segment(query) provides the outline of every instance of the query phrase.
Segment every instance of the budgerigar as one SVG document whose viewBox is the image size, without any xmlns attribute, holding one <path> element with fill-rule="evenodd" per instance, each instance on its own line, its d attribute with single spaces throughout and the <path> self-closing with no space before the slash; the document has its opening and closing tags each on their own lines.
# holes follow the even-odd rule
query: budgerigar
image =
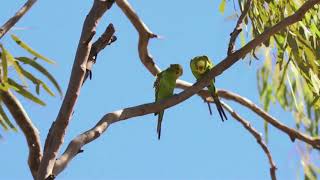
<svg viewBox="0 0 320 180">
<path fill-rule="evenodd" d="M 210 59 L 206 56 L 198 56 L 191 59 L 190 63 L 190 67 L 192 71 L 193 74 L 197 80 L 199 79 L 205 74 L 213 68 L 214 66 Z M 225 113 L 223 109 L 220 101 L 216 91 L 215 84 L 214 86 L 215 79 L 214 79 L 210 81 L 210 85 L 207 87 L 215 103 L 220 116 L 222 120 L 222 121 L 227 120 L 226 114 Z M 208 103 L 209 111 L 212 116 L 212 114 L 211 108 L 209 103 L 209 101 Z"/>
<path fill-rule="evenodd" d="M 157 102 L 172 96 L 176 85 L 176 80 L 182 75 L 183 71 L 181 65 L 177 64 L 171 64 L 170 67 L 163 71 L 157 74 L 157 76 L 156 80 L 154 84 L 155 92 L 155 101 Z M 154 114 L 159 116 L 158 117 L 158 121 L 157 128 L 158 138 L 160 141 L 161 131 L 161 125 L 164 113 L 164 110 L 161 111 Z"/>
</svg>

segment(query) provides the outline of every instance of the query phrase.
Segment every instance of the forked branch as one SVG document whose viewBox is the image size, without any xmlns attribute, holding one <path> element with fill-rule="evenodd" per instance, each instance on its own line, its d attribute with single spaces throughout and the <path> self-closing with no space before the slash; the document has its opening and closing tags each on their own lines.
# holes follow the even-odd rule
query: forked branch
<svg viewBox="0 0 320 180">
<path fill-rule="evenodd" d="M 67 127 L 72 116 L 73 110 L 80 93 L 81 86 L 82 86 L 86 70 L 87 61 L 91 50 L 91 41 L 96 31 L 96 27 L 104 14 L 112 5 L 115 2 L 111 0 L 104 1 L 100 0 L 94 0 L 93 5 L 84 22 L 82 31 L 77 50 L 66 94 L 55 122 L 50 130 L 45 143 L 47 145 L 38 171 L 37 180 L 43 180 L 52 174 L 53 167 L 59 150 L 64 141 L 64 136 L 66 132 Z"/>
<path fill-rule="evenodd" d="M 109 24 L 104 32 L 92 45 L 92 46 L 87 63 L 86 68 L 86 72 L 83 84 L 87 80 L 88 76 L 91 80 L 92 75 L 92 70 L 93 66 L 96 62 L 97 58 L 99 52 L 104 49 L 107 45 L 109 45 L 115 41 L 116 41 L 116 36 L 114 36 L 115 30 L 113 24 Z"/>
</svg>

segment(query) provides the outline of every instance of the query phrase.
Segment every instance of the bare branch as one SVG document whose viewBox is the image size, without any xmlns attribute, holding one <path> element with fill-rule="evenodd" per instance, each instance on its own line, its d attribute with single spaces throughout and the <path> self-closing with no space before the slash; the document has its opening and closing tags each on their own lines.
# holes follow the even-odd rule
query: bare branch
<svg viewBox="0 0 320 180">
<path fill-rule="evenodd" d="M 15 15 L 8 20 L 5 24 L 1 26 L 0 31 L 0 39 L 15 25 L 28 10 L 35 4 L 36 0 L 28 0 L 16 13 Z"/>
<path fill-rule="evenodd" d="M 285 27 L 298 21 L 303 17 L 307 10 L 313 7 L 313 5 L 319 3 L 319 0 L 314 0 L 313 2 L 309 1 L 304 4 L 297 12 L 290 16 L 286 18 L 251 41 L 245 46 L 233 54 L 229 56 L 216 66 L 214 69 L 217 69 L 216 74 L 212 73 L 214 70 L 210 72 L 216 76 L 220 74 L 238 60 L 244 56 L 253 49 L 281 29 L 285 28 Z M 143 41 L 148 41 L 149 37 L 145 34 L 152 34 L 143 22 L 139 18 L 132 8 L 126 0 L 116 0 L 118 5 L 128 17 L 139 33 L 139 39 L 146 39 Z M 290 135 L 291 139 L 298 138 L 305 142 L 314 146 L 315 147 L 319 147 L 320 140 L 311 138 L 288 127 L 282 124 L 275 120 L 272 125 L 276 124 L 275 128 L 276 127 Z M 154 75 L 160 70 L 153 61 L 148 52 L 147 47 L 141 48 L 141 44 L 139 44 L 139 53 L 145 54 L 147 56 L 139 56 L 142 62 L 150 72 Z M 191 83 L 181 80 L 177 80 L 177 87 L 182 89 L 186 89 L 191 87 Z M 197 93 L 206 101 L 213 101 L 209 93 L 205 90 L 201 90 Z M 248 0 L 246 4 L 243 12 L 239 19 L 237 24 L 240 24 L 245 16 L 251 4 L 251 0 Z M 143 53 L 140 51 L 144 51 Z"/>
<path fill-rule="evenodd" d="M 44 155 L 40 165 L 37 177 L 38 180 L 42 180 L 47 178 L 48 176 L 52 174 L 52 171 L 58 151 L 63 142 L 67 127 L 72 115 L 73 109 L 80 93 L 81 86 L 83 82 L 86 70 L 86 66 L 89 55 L 91 48 L 91 44 L 90 42 L 96 30 L 96 27 L 104 13 L 113 5 L 113 1 L 109 1 L 95 0 L 92 7 L 85 20 L 83 26 L 82 32 L 78 46 L 69 82 L 68 88 L 56 120 L 51 130 L 50 129 L 51 134 L 48 134 L 46 141 L 47 147 L 44 151 Z"/>
<path fill-rule="evenodd" d="M 92 73 L 92 68 L 93 66 L 96 62 L 98 53 L 102 50 L 108 45 L 109 45 L 115 41 L 116 41 L 116 36 L 114 36 L 115 30 L 113 24 L 109 24 L 104 32 L 99 38 L 98 40 L 93 43 L 87 63 L 86 68 L 86 72 L 84 80 L 84 83 L 88 77 L 91 79 Z"/>
<path fill-rule="evenodd" d="M 28 161 L 29 167 L 33 177 L 36 178 L 37 172 L 42 156 L 41 146 L 39 132 L 30 119 L 20 102 L 16 98 L 10 91 L 0 91 L 1 99 L 9 110 L 16 122 L 20 128 L 22 130 L 27 142 L 29 150 Z"/>
<path fill-rule="evenodd" d="M 155 75 L 160 72 L 160 68 L 155 64 L 152 57 L 148 51 L 148 43 L 150 39 L 150 38 L 154 38 L 158 36 L 157 35 L 152 33 L 148 28 L 142 21 L 138 16 L 131 6 L 128 2 L 127 0 L 116 0 L 116 3 L 123 12 L 135 27 L 139 34 L 138 50 L 140 59 L 141 61 L 153 76 L 157 76 Z"/>
<path fill-rule="evenodd" d="M 96 125 L 96 126 L 72 140 L 63 154 L 56 162 L 54 169 L 54 175 L 60 173 L 79 151 L 83 146 L 99 137 L 112 123 L 131 118 L 161 111 L 162 110 L 173 106 L 185 100 L 198 92 L 205 94 L 205 91 L 200 91 L 209 84 L 209 81 L 214 77 L 219 75 L 227 69 L 253 49 L 262 43 L 275 33 L 284 28 L 300 20 L 308 10 L 312 8 L 315 4 L 320 2 L 320 0 L 309 0 L 295 13 L 264 32 L 251 41 L 246 45 L 231 55 L 226 58 L 212 69 L 212 70 L 197 82 L 190 87 L 187 87 L 188 83 L 181 84 L 181 87 L 187 88 L 184 91 L 165 100 L 155 103 L 150 103 L 128 108 L 127 108 L 106 114 Z M 139 32 L 137 27 L 144 26 L 127 2 L 124 0 L 117 0 L 117 5 L 121 8 L 131 21 Z M 157 66 L 148 58 L 140 57 L 143 64 L 148 63 L 147 67 L 152 74 L 157 73 Z M 148 54 L 147 50 L 147 46 L 145 46 L 144 54 Z M 144 39 L 150 39 L 145 37 L 144 37 Z"/>
<path fill-rule="evenodd" d="M 273 27 L 268 29 L 260 35 L 251 41 L 246 45 L 231 55 L 226 58 L 220 63 L 217 65 L 219 66 L 215 72 L 211 71 L 214 76 L 220 75 L 223 71 L 227 69 L 234 63 L 238 60 L 243 57 L 255 47 L 259 45 L 265 41 L 271 36 L 280 30 L 302 19 L 305 13 L 316 4 L 319 3 L 319 0 L 310 0 L 302 5 L 298 11 L 292 15 L 284 19 Z M 157 35 L 153 34 L 149 29 L 138 16 L 130 5 L 127 0 L 116 0 L 117 4 L 120 8 L 126 15 L 138 32 L 139 34 L 139 41 L 138 46 L 139 56 L 141 61 L 148 70 L 153 76 L 160 72 L 160 68 L 156 65 L 147 49 L 149 39 L 153 37 L 157 37 Z M 177 80 L 177 88 L 185 89 L 191 86 L 191 84 L 185 81 L 181 80 Z M 203 99 L 207 101 L 211 101 L 210 95 L 206 91 L 202 90 L 197 93 L 203 98 Z M 245 18 L 246 13 L 242 13 Z M 249 8 L 249 5 L 245 6 Z"/>
<path fill-rule="evenodd" d="M 219 91 L 218 89 L 218 95 L 223 98 L 225 99 L 232 100 L 239 103 L 244 106 L 250 109 L 265 120 L 276 128 L 282 131 L 288 135 L 293 142 L 296 138 L 304 142 L 309 144 L 315 148 L 320 150 L 320 138 L 318 137 L 314 138 L 300 132 L 281 123 L 282 122 L 273 117 L 265 111 L 252 102 L 246 98 L 229 91 L 220 89 Z M 204 100 L 209 102 L 213 102 L 213 100 L 207 90 L 202 90 L 197 93 L 204 99 Z M 187 82 L 183 82 L 182 85 L 178 86 L 179 88 L 184 89 L 190 88 L 192 86 L 191 84 Z"/>
<path fill-rule="evenodd" d="M 244 9 L 241 14 L 233 31 L 230 35 L 230 40 L 228 48 L 227 54 L 230 55 L 233 53 L 235 46 L 235 42 L 239 34 L 242 30 L 242 29 L 241 25 L 243 21 L 246 16 L 251 5 L 252 0 L 247 0 L 245 5 L 244 8 Z"/>
<path fill-rule="evenodd" d="M 224 90 L 219 90 L 218 92 L 219 96 L 225 99 L 231 100 L 235 101 L 248 108 L 254 112 L 276 128 L 289 135 L 290 139 L 293 141 L 296 139 L 298 139 L 309 144 L 315 148 L 320 150 L 320 139 L 319 137 L 315 138 L 311 137 L 296 130 L 292 128 L 290 128 L 283 124 L 278 120 L 270 115 L 268 113 L 246 98 L 242 97 L 241 96 L 231 92 Z"/>
<path fill-rule="evenodd" d="M 276 169 L 277 169 L 274 162 L 272 158 L 272 156 L 268 148 L 262 139 L 261 134 L 255 129 L 251 126 L 251 124 L 242 117 L 235 112 L 232 108 L 223 102 L 221 102 L 222 106 L 238 121 L 254 136 L 258 143 L 261 147 L 269 160 L 270 168 L 270 172 L 271 178 L 272 180 L 276 180 Z"/>
</svg>

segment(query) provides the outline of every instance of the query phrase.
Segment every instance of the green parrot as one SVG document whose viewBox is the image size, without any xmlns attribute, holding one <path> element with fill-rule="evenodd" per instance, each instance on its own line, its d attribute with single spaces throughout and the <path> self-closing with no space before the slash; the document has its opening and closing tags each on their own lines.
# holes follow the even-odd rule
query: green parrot
<svg viewBox="0 0 320 180">
<path fill-rule="evenodd" d="M 198 56 L 191 59 L 190 63 L 190 67 L 193 74 L 197 80 L 201 78 L 204 74 L 211 70 L 214 66 L 210 59 L 206 56 Z M 220 101 L 216 91 L 215 84 L 214 86 L 215 79 L 214 79 L 210 81 L 210 85 L 207 87 L 215 103 L 220 116 L 222 120 L 222 121 L 227 120 L 226 114 L 225 113 L 223 109 Z M 211 116 L 212 114 L 211 107 L 209 102 L 207 102 L 210 114 Z"/>
<path fill-rule="evenodd" d="M 173 95 L 174 89 L 176 85 L 176 80 L 182 75 L 183 71 L 182 66 L 178 64 L 171 64 L 170 67 L 163 71 L 157 74 L 157 77 L 155 83 L 154 81 L 155 95 L 155 102 L 157 102 L 170 97 Z M 154 114 L 159 116 L 158 117 L 158 121 L 157 128 L 158 138 L 160 141 L 161 131 L 161 125 L 164 113 L 164 110 L 161 111 Z"/>
</svg>

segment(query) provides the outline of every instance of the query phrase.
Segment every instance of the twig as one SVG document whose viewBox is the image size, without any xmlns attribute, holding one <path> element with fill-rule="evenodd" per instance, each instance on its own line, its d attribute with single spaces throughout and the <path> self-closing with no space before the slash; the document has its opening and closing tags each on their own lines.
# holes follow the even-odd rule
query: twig
<svg viewBox="0 0 320 180">
<path fill-rule="evenodd" d="M 89 57 L 87 63 L 86 68 L 86 72 L 85 77 L 83 83 L 87 80 L 88 76 L 91 80 L 92 72 L 92 68 L 93 66 L 96 62 L 98 53 L 102 50 L 108 45 L 109 45 L 115 41 L 116 41 L 116 36 L 114 36 L 115 30 L 113 24 L 110 23 L 107 27 L 103 34 L 99 37 L 99 39 L 95 41 L 92 45 L 92 46 Z"/>
<path fill-rule="evenodd" d="M 1 26 L 0 31 L 0 39 L 15 25 L 28 10 L 35 4 L 36 0 L 28 0 L 16 13 L 15 15 L 8 20 L 5 24 Z"/>
<path fill-rule="evenodd" d="M 276 128 L 287 134 L 293 142 L 296 139 L 298 139 L 306 143 L 307 143 L 317 149 L 320 149 L 320 138 L 318 137 L 311 137 L 298 131 L 283 124 L 278 120 L 270 115 L 268 113 L 246 98 L 226 90 L 219 90 L 218 92 L 219 96 L 225 99 L 232 100 L 239 103 L 244 106 L 248 108 L 261 117 Z"/>
<path fill-rule="evenodd" d="M 251 126 L 251 124 L 242 117 L 235 112 L 232 108 L 223 102 L 221 102 L 222 106 L 238 121 L 254 136 L 258 143 L 261 147 L 265 153 L 269 160 L 270 168 L 270 172 L 271 178 L 272 180 L 276 180 L 276 166 L 272 158 L 272 156 L 268 148 L 262 139 L 261 134 L 255 129 Z"/>
<path fill-rule="evenodd" d="M 247 0 L 245 5 L 244 8 L 244 9 L 241 14 L 233 31 L 230 35 L 230 39 L 228 49 L 227 54 L 230 55 L 233 53 L 235 46 L 235 42 L 239 34 L 242 30 L 241 23 L 242 25 L 243 20 L 246 16 L 251 5 L 252 1 L 253 0 Z"/>
<path fill-rule="evenodd" d="M 72 115 L 73 109 L 80 93 L 81 86 L 83 82 L 86 70 L 86 66 L 89 55 L 91 48 L 91 44 L 90 42 L 95 32 L 96 27 L 104 13 L 113 5 L 113 1 L 109 1 L 95 0 L 91 9 L 86 18 L 84 22 L 81 36 L 79 42 L 71 74 L 67 91 L 62 104 L 60 110 L 50 134 L 47 135 L 46 141 L 51 143 L 47 143 L 47 148 L 44 152 L 43 158 L 40 165 L 37 177 L 38 180 L 42 180 L 47 178 L 48 176 L 52 174 L 52 171 L 58 151 L 63 143 L 65 133 L 69 122 Z"/>
<path fill-rule="evenodd" d="M 39 132 L 30 119 L 20 102 L 16 98 L 10 91 L 0 91 L 0 93 L 1 99 L 9 110 L 18 125 L 22 131 L 26 139 L 28 146 L 29 149 L 28 162 L 31 173 L 34 178 L 36 178 L 37 172 L 42 156 L 41 146 Z"/>
</svg>

